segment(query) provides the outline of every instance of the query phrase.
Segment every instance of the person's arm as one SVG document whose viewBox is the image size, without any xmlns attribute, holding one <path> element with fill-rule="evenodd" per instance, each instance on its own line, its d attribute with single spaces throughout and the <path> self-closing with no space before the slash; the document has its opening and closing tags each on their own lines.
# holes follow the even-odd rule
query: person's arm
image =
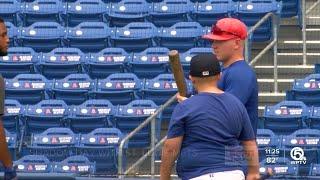
<svg viewBox="0 0 320 180">
<path fill-rule="evenodd" d="M 175 138 L 169 139 L 167 139 L 164 144 L 162 152 L 161 166 L 160 171 L 160 180 L 170 180 L 171 171 L 174 165 L 174 163 L 177 158 L 180 151 L 181 146 L 183 138 L 183 136 L 180 136 Z"/>
<path fill-rule="evenodd" d="M 260 180 L 259 166 L 259 162 L 258 149 L 255 140 L 250 140 L 248 141 L 243 141 L 241 142 L 243 146 L 244 150 L 244 154 L 248 164 L 248 173 L 246 179 L 247 180 Z"/>
<path fill-rule="evenodd" d="M 9 152 L 8 147 L 6 140 L 5 132 L 3 126 L 1 118 L 0 121 L 0 151 L 1 151 L 0 155 L 0 159 L 4 167 L 9 168 L 13 167 L 12 166 L 12 163 L 11 156 Z"/>
<path fill-rule="evenodd" d="M 255 135 L 252 127 L 250 121 L 248 114 L 244 106 L 244 105 L 240 104 L 241 119 L 240 123 L 242 127 L 241 126 L 241 131 L 239 135 L 239 140 L 241 143 L 243 147 L 244 151 L 244 155 L 247 161 L 248 165 L 248 172 L 246 180 L 260 180 L 259 166 L 259 162 L 258 149 L 257 147 Z"/>
<path fill-rule="evenodd" d="M 167 134 L 167 139 L 164 144 L 162 151 L 161 165 L 160 172 L 160 179 L 163 180 L 169 180 L 174 163 L 180 151 L 181 146 L 185 132 L 185 122 L 186 118 L 188 115 L 187 111 L 187 107 L 184 106 L 183 103 L 179 103 L 175 108 L 172 114 Z"/>
<path fill-rule="evenodd" d="M 2 116 L 4 113 L 4 107 L 5 89 L 5 85 L 4 80 L 2 76 L 0 76 L 0 153 L 0 161 L 2 162 L 3 166 L 7 168 L 11 168 L 12 166 L 12 162 L 10 154 L 8 149 L 8 145 L 7 145 L 5 132 L 2 121 Z"/>
</svg>

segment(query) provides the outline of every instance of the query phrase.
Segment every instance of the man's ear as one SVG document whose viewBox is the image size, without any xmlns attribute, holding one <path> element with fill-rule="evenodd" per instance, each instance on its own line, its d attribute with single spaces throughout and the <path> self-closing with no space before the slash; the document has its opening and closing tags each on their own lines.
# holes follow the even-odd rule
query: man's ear
<svg viewBox="0 0 320 180">
<path fill-rule="evenodd" d="M 195 84 L 195 79 L 191 76 L 189 74 L 189 79 L 191 80 L 192 84 Z"/>
</svg>

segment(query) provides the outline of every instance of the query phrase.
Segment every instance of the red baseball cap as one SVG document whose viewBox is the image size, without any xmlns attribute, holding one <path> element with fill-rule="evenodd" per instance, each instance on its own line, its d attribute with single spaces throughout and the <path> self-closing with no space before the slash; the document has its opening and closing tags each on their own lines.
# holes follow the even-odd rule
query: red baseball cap
<svg viewBox="0 0 320 180">
<path fill-rule="evenodd" d="M 241 21 L 237 19 L 233 18 L 224 18 L 217 21 L 216 25 L 213 25 L 210 33 L 203 36 L 201 37 L 208 40 L 218 40 L 223 41 L 232 39 L 237 38 L 241 38 L 239 39 L 245 40 L 247 36 L 247 28 L 245 24 Z"/>
</svg>

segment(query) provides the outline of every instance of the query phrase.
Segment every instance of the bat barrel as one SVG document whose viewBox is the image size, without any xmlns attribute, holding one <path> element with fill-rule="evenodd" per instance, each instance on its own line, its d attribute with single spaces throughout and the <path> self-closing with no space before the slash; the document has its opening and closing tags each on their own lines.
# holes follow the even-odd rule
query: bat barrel
<svg viewBox="0 0 320 180">
<path fill-rule="evenodd" d="M 181 96 L 186 96 L 187 94 L 187 86 L 185 80 L 184 74 L 181 63 L 180 64 L 180 59 L 179 54 L 177 50 L 173 50 L 169 52 L 169 59 L 172 71 L 177 85 L 178 91 Z"/>
</svg>

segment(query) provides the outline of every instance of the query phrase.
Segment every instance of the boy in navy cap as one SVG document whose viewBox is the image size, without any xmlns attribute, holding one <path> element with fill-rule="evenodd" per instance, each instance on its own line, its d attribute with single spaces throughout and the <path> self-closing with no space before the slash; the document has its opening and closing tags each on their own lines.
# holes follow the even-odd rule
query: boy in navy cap
<svg viewBox="0 0 320 180">
<path fill-rule="evenodd" d="M 172 115 L 166 140 L 164 144 L 162 152 L 161 175 L 161 180 L 169 180 L 172 168 L 177 157 L 177 170 L 178 176 L 184 180 L 257 180 L 260 178 L 259 171 L 258 152 L 255 140 L 254 132 L 251 126 L 250 119 L 244 106 L 237 98 L 230 94 L 219 89 L 218 84 L 220 77 L 221 69 L 218 61 L 213 54 L 203 54 L 192 57 L 190 68 L 190 78 L 198 94 L 187 99 L 177 105 Z M 246 156 L 248 167 L 248 173 L 246 179 L 242 169 L 245 162 L 242 156 Z"/>
</svg>

